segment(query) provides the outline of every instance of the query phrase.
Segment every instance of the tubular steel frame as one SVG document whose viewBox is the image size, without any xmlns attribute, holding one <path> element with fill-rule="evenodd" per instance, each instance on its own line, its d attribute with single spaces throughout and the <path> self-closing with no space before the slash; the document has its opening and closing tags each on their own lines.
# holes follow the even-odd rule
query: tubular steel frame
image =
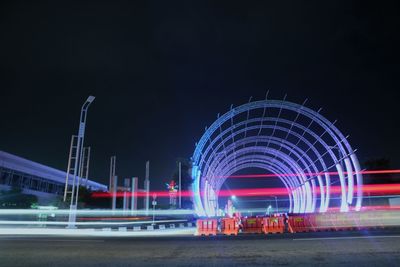
<svg viewBox="0 0 400 267">
<path fill-rule="evenodd" d="M 286 96 L 283 100 L 264 100 L 251 102 L 251 97 L 248 103 L 231 109 L 220 117 L 218 113 L 217 119 L 205 132 L 196 146 L 192 159 L 193 166 L 192 171 L 194 204 L 196 213 L 200 216 L 216 216 L 218 207 L 218 194 L 222 185 L 229 176 L 243 169 L 250 168 L 261 168 L 277 175 L 287 189 L 289 197 L 289 212 L 300 213 L 316 212 L 318 206 L 318 212 L 326 212 L 330 205 L 330 185 L 335 182 L 339 182 L 341 187 L 340 204 L 340 210 L 345 213 L 352 205 L 357 212 L 362 206 L 362 176 L 358 160 L 346 137 L 335 126 L 336 121 L 332 123 L 320 114 L 320 110 L 315 111 L 305 106 L 305 100 L 302 105 L 286 101 Z M 332 170 L 338 173 L 337 178 L 329 175 Z M 321 195 L 317 199 L 317 190 Z M 295 175 L 281 175 L 290 173 Z"/>
</svg>

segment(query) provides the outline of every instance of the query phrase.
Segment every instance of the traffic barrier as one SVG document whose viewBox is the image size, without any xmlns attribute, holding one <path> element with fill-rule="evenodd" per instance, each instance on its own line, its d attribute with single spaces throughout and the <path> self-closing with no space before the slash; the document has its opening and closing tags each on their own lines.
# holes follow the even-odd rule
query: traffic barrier
<svg viewBox="0 0 400 267">
<path fill-rule="evenodd" d="M 304 232 L 308 232 L 313 231 L 314 228 L 313 227 L 310 222 L 310 217 L 307 215 L 295 216 L 297 215 L 293 216 L 290 216 L 288 222 L 288 224 L 289 232 L 293 233 Z"/>
<path fill-rule="evenodd" d="M 295 219 L 291 216 L 289 216 L 288 220 L 287 218 L 288 226 L 288 231 L 291 233 L 295 233 L 296 228 L 295 228 L 294 224 L 294 220 L 292 219 Z"/>
<path fill-rule="evenodd" d="M 147 227 L 148 232 L 149 231 L 153 231 L 154 230 L 154 226 L 150 225 L 148 226 Z"/>
<path fill-rule="evenodd" d="M 282 217 L 265 217 L 267 218 L 263 218 L 263 232 L 264 234 L 273 233 L 284 233 L 285 227 L 284 222 L 284 218 Z"/>
<path fill-rule="evenodd" d="M 189 227 L 193 227 L 193 225 L 190 221 L 189 223 L 187 223 L 188 228 Z"/>
<path fill-rule="evenodd" d="M 313 232 L 317 231 L 317 227 L 315 214 L 307 214 L 306 217 L 305 224 L 309 231 L 315 231 Z"/>
<path fill-rule="evenodd" d="M 126 232 L 127 231 L 127 227 L 120 227 L 119 226 L 118 231 L 122 232 Z"/>
<path fill-rule="evenodd" d="M 318 214 L 313 215 L 315 222 L 315 231 L 346 231 L 355 229 L 359 229 L 360 223 L 360 217 L 358 213 L 340 213 L 334 212 L 336 213 L 332 213 Z"/>
<path fill-rule="evenodd" d="M 168 228 L 173 229 L 175 228 L 175 224 L 171 224 L 169 225 L 170 227 Z"/>
<path fill-rule="evenodd" d="M 165 225 L 159 225 L 159 230 L 165 230 L 166 229 Z"/>
<path fill-rule="evenodd" d="M 221 230 L 223 234 L 228 235 L 237 235 L 239 230 L 239 225 L 238 227 L 237 219 L 233 218 L 223 218 L 221 221 Z"/>
<path fill-rule="evenodd" d="M 255 217 L 252 217 L 248 218 L 243 218 L 242 220 L 243 232 L 246 233 L 262 233 L 263 231 L 262 222 L 263 218 Z"/>
<path fill-rule="evenodd" d="M 217 219 L 198 219 L 197 222 L 197 235 L 206 235 L 204 236 L 212 235 L 216 235 L 217 233 L 217 229 L 218 223 Z"/>
<path fill-rule="evenodd" d="M 134 226 L 133 229 L 133 231 L 141 231 L 141 227 L 139 226 Z"/>
<path fill-rule="evenodd" d="M 286 217 L 278 215 L 275 217 L 267 217 L 263 218 L 259 217 L 241 218 L 223 218 L 219 220 L 221 223 L 221 233 L 227 235 L 238 235 L 240 229 L 239 224 L 242 228 L 244 233 L 263 233 L 267 234 L 274 233 L 283 233 L 287 231 L 291 233 L 296 233 L 316 231 L 338 231 L 358 229 L 384 228 L 391 227 L 400 227 L 400 212 L 389 211 L 383 210 L 384 211 L 372 210 L 374 211 L 353 212 L 333 212 L 310 214 L 293 214 Z M 199 219 L 197 222 L 197 235 L 216 235 L 218 230 L 218 219 Z M 285 223 L 287 217 L 287 229 Z M 239 223 L 241 219 L 242 224 Z"/>
<path fill-rule="evenodd" d="M 348 222 L 346 215 L 348 214 L 342 213 L 335 213 L 334 223 L 335 227 L 334 226 L 335 231 L 340 231 L 347 230 L 351 227 L 347 224 L 347 220 Z"/>
</svg>

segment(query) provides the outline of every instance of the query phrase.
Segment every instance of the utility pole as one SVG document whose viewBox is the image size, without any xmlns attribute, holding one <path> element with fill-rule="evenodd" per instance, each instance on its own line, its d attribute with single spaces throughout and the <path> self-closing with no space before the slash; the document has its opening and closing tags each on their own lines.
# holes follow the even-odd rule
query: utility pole
<svg viewBox="0 0 400 267">
<path fill-rule="evenodd" d="M 146 195 L 144 201 L 144 206 L 147 216 L 149 213 L 149 205 L 150 195 L 149 197 L 150 192 L 150 188 L 149 173 L 150 162 L 148 160 L 146 163 L 146 171 L 144 185 L 144 189 L 146 193 Z"/>
<path fill-rule="evenodd" d="M 112 210 L 114 211 L 116 208 L 117 192 L 118 177 L 116 174 L 114 177 L 113 183 L 112 200 Z"/>
<path fill-rule="evenodd" d="M 137 202 L 138 184 L 138 178 L 136 177 L 132 178 L 130 179 L 132 179 L 131 182 L 131 212 L 136 211 L 137 209 Z"/>
<path fill-rule="evenodd" d="M 179 209 L 183 208 L 182 207 L 182 193 L 181 178 L 181 162 L 179 162 L 179 182 L 178 186 L 179 194 Z"/>
<path fill-rule="evenodd" d="M 275 196 L 276 212 L 277 213 L 279 213 L 278 203 L 277 198 L 277 196 Z"/>
<path fill-rule="evenodd" d="M 153 202 L 152 200 L 153 209 L 153 220 L 152 224 L 154 227 L 155 223 L 155 207 L 157 204 L 156 198 L 157 196 L 154 192 L 153 197 Z"/>
<path fill-rule="evenodd" d="M 87 114 L 88 109 L 91 103 L 94 101 L 95 97 L 90 95 L 82 106 L 81 110 L 77 140 L 75 159 L 74 169 L 73 176 L 73 182 L 71 196 L 70 208 L 68 224 L 67 228 L 76 228 L 75 224 L 76 222 L 76 212 L 79 194 L 80 177 L 77 175 L 81 174 L 81 171 L 83 163 L 83 149 L 85 130 Z"/>
<path fill-rule="evenodd" d="M 129 178 L 125 178 L 124 181 L 124 186 L 123 203 L 123 210 L 124 212 L 128 210 L 129 208 L 130 203 L 128 194 L 130 193 L 131 189 L 130 182 L 131 184 L 131 179 Z"/>
<path fill-rule="evenodd" d="M 112 210 L 115 210 L 116 208 L 116 201 L 117 183 L 117 177 L 115 173 L 116 165 L 116 156 L 112 156 L 110 159 L 110 168 L 109 187 L 109 191 L 112 195 Z"/>
</svg>

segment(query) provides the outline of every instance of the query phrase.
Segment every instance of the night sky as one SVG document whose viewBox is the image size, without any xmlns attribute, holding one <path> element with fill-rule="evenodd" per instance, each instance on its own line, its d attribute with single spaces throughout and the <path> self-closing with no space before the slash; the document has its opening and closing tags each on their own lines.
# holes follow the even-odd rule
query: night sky
<svg viewBox="0 0 400 267">
<path fill-rule="evenodd" d="M 400 167 L 399 91 L 400 87 L 400 10 L 394 3 L 378 1 L 314 1 L 277 1 L 273 3 L 262 1 L 199 1 L 195 4 L 189 1 L 57 1 L 41 2 L 1 1 L 0 12 L 0 149 L 62 170 L 66 169 L 71 134 L 77 134 L 80 106 L 90 94 L 97 97 L 89 110 L 85 144 L 92 146 L 91 178 L 108 184 L 109 157 L 117 154 L 117 174 L 121 177 L 138 176 L 143 179 L 146 159 L 151 161 L 152 188 L 161 189 L 172 175 L 177 157 L 190 157 L 205 128 L 216 119 L 217 114 L 227 112 L 231 104 L 236 106 L 247 102 L 250 96 L 261 100 L 269 89 L 271 99 L 281 99 L 287 94 L 287 100 L 301 103 L 308 97 L 308 107 L 315 109 L 323 107 L 322 114 L 332 121 L 338 119 L 337 127 L 346 135 L 350 134 L 350 144 L 358 150 L 359 161 L 383 157 L 391 158 L 393 168 Z"/>
</svg>

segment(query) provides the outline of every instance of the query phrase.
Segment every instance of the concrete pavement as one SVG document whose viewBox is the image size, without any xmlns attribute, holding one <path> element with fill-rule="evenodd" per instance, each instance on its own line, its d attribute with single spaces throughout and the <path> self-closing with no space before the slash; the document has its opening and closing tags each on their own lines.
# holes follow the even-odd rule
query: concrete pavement
<svg viewBox="0 0 400 267">
<path fill-rule="evenodd" d="M 237 237 L 159 237 L 125 238 L 117 237 L 113 238 L 89 237 L 84 238 L 68 237 L 43 237 L 39 238 L 6 236 L 0 237 L 0 266 L 90 266 L 206 266 L 350 266 L 397 266 L 400 261 L 400 231 L 374 231 L 372 232 L 344 232 L 301 234 L 290 234 L 266 236 L 262 235 L 245 235 Z"/>
</svg>

